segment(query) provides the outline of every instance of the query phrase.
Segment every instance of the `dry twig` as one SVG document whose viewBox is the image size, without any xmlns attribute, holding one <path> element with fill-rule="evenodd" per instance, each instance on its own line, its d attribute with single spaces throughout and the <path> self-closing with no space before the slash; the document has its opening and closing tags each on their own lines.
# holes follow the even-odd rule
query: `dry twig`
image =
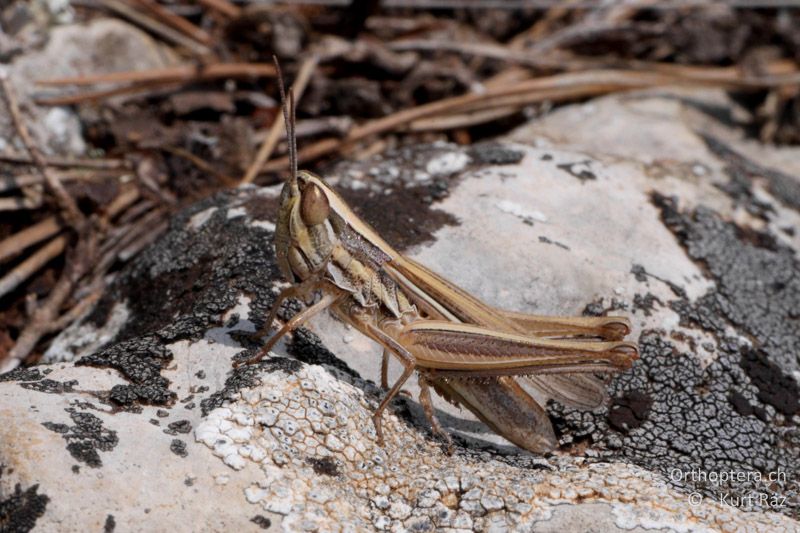
<svg viewBox="0 0 800 533">
<path fill-rule="evenodd" d="M 54 235 L 62 229 L 62 225 L 58 221 L 56 217 L 48 217 L 40 222 L 21 231 L 3 240 L 0 244 L 0 262 L 4 261 L 16 255 L 25 249 Z"/>
<path fill-rule="evenodd" d="M 12 196 L 14 197 L 0 197 L 0 212 L 7 211 L 15 211 L 35 209 L 40 208 L 43 204 L 41 197 L 33 197 L 35 198 Z"/>
<path fill-rule="evenodd" d="M 184 36 L 183 34 L 164 24 L 140 12 L 133 8 L 125 2 L 120 0 L 100 0 L 101 4 L 110 10 L 156 34 L 164 39 L 187 49 L 199 56 L 207 55 L 210 51 L 208 47 Z"/>
<path fill-rule="evenodd" d="M 237 18 L 241 16 L 242 9 L 226 0 L 198 0 L 199 3 L 221 14 L 231 18 Z"/>
<path fill-rule="evenodd" d="M 0 298 L 16 289 L 17 287 L 50 261 L 63 253 L 67 242 L 66 236 L 60 236 L 52 240 L 38 250 L 28 258 L 13 269 L 0 280 Z"/>
<path fill-rule="evenodd" d="M 662 68 L 643 71 L 605 69 L 564 73 L 522 81 L 504 86 L 497 85 L 482 93 L 473 93 L 447 98 L 405 110 L 356 126 L 342 139 L 329 138 L 310 145 L 298 152 L 299 162 L 306 162 L 334 152 L 351 143 L 359 141 L 367 137 L 403 127 L 414 121 L 468 112 L 479 112 L 511 106 L 518 107 L 544 101 L 560 102 L 615 92 L 659 86 L 680 85 L 713 86 L 735 88 L 760 88 L 800 83 L 800 74 L 779 75 L 757 78 L 743 76 L 738 70 L 725 68 L 715 69 L 662 65 Z M 262 172 L 276 171 L 286 167 L 288 160 L 285 156 L 263 165 Z"/>
<path fill-rule="evenodd" d="M 49 86 L 84 86 L 100 84 L 131 83 L 139 83 L 149 81 L 174 82 L 204 81 L 222 78 L 247 78 L 274 77 L 276 73 L 274 65 L 263 63 L 211 63 L 203 65 L 183 65 L 154 69 L 97 74 L 91 74 L 73 77 L 55 78 L 36 81 L 38 85 Z"/>
<path fill-rule="evenodd" d="M 58 203 L 67 222 L 76 229 L 83 224 L 84 218 L 73 198 L 65 190 L 57 177 L 49 168 L 43 155 L 34 143 L 22 118 L 14 91 L 7 77 L 0 75 L 0 81 L 9 111 L 16 129 L 25 146 L 38 170 L 44 178 L 45 182 Z"/>
<path fill-rule="evenodd" d="M 153 0 L 132 0 L 137 4 L 150 11 L 153 15 L 165 24 L 181 32 L 185 35 L 207 46 L 212 45 L 212 39 L 209 34 L 183 17 L 176 15 Z"/>
<path fill-rule="evenodd" d="M 89 232 L 84 232 L 80 237 L 77 245 L 67 256 L 64 269 L 58 281 L 49 294 L 45 302 L 33 310 L 32 315 L 5 359 L 0 362 L 0 374 L 14 369 L 32 352 L 42 337 L 57 330 L 61 308 L 71 294 L 76 283 L 86 272 L 88 265 L 92 264 L 96 251 L 96 236 Z M 57 255 L 62 252 L 58 250 Z"/>
<path fill-rule="evenodd" d="M 125 169 L 130 167 L 127 161 L 120 159 L 98 159 L 76 158 L 66 158 L 54 156 L 44 156 L 44 161 L 48 166 L 64 168 L 82 168 L 105 169 L 109 170 L 116 169 Z M 36 163 L 31 156 L 27 155 L 11 153 L 0 153 L 0 161 L 11 163 L 27 165 L 33 165 Z"/>
</svg>

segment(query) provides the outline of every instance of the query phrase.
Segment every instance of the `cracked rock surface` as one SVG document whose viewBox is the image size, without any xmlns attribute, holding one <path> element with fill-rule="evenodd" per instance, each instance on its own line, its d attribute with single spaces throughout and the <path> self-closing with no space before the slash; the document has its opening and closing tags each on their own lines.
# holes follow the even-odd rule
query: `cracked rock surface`
<svg viewBox="0 0 800 533">
<path fill-rule="evenodd" d="M 415 395 L 397 400 L 384 418 L 385 447 L 377 446 L 370 417 L 382 394 L 377 387 L 381 349 L 325 314 L 277 346 L 271 359 L 233 371 L 232 362 L 259 349 L 249 335 L 260 326 L 281 287 L 271 248 L 278 189 L 241 188 L 209 198 L 177 214 L 168 233 L 131 263 L 91 313 L 53 342 L 44 365 L 0 375 L 0 522 L 14 531 L 40 530 L 231 530 L 558 531 L 595 529 L 605 531 L 769 531 L 798 529 L 800 318 L 799 210 L 800 150 L 767 148 L 741 139 L 735 127 L 710 116 L 708 110 L 732 105 L 719 93 L 624 94 L 566 107 L 522 127 L 503 142 L 462 148 L 444 144 L 409 148 L 369 161 L 339 164 L 325 174 L 357 211 L 394 245 L 488 302 L 512 310 L 552 314 L 623 314 L 631 317 L 642 354 L 631 371 L 609 380 L 609 405 L 587 413 L 551 402 L 547 407 L 562 446 L 544 458 L 520 451 L 441 398 L 433 398 L 440 420 L 457 442 L 451 456 L 431 436 Z M 296 301 L 282 311 L 283 320 L 301 307 Z"/>
</svg>

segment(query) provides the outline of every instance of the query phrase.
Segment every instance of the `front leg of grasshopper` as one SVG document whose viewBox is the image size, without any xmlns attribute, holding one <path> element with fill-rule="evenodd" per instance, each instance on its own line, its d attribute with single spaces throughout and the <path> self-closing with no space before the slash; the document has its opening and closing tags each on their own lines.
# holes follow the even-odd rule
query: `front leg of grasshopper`
<svg viewBox="0 0 800 533">
<path fill-rule="evenodd" d="M 306 321 L 320 312 L 328 308 L 342 298 L 342 294 L 337 291 L 326 291 L 318 302 L 298 313 L 283 325 L 267 342 L 254 357 L 235 363 L 234 367 L 238 367 L 244 364 L 252 364 L 262 360 L 272 347 L 286 334 L 300 326 Z M 273 310 L 270 314 L 271 319 L 267 324 L 271 324 L 281 301 L 276 300 Z M 283 293 L 293 288 L 292 287 Z"/>
<path fill-rule="evenodd" d="M 304 297 L 312 293 L 320 288 L 322 284 L 317 278 L 310 278 L 298 284 L 290 286 L 280 292 L 273 302 L 270 312 L 261 329 L 252 334 L 254 338 L 260 338 L 270 331 L 271 327 L 277 316 L 284 302 L 291 298 Z"/>
</svg>

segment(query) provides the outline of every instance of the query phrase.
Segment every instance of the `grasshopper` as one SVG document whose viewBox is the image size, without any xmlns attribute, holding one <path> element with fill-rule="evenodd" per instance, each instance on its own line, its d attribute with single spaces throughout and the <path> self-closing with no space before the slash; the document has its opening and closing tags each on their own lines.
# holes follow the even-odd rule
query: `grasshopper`
<svg viewBox="0 0 800 533">
<path fill-rule="evenodd" d="M 293 91 L 287 96 L 278 70 L 291 173 L 283 188 L 274 238 L 276 257 L 282 275 L 293 284 L 278 295 L 259 337 L 268 332 L 283 302 L 289 298 L 307 299 L 320 293 L 320 299 L 285 322 L 247 364 L 261 360 L 281 337 L 325 309 L 384 347 L 381 369 L 381 386 L 388 388 L 387 369 L 390 355 L 396 357 L 403 366 L 402 374 L 387 392 L 372 416 L 378 444 L 383 445 L 382 413 L 416 370 L 419 380 L 421 405 L 434 433 L 451 442 L 434 415 L 430 388 L 452 403 L 466 407 L 498 434 L 520 447 L 541 454 L 558 445 L 551 423 L 540 401 L 548 398 L 581 408 L 594 408 L 605 400 L 605 386 L 594 374 L 625 370 L 639 357 L 636 345 L 622 340 L 632 329 L 624 317 L 551 317 L 505 311 L 488 305 L 422 265 L 396 251 L 350 209 L 343 199 L 320 177 L 297 168 Z"/>
</svg>

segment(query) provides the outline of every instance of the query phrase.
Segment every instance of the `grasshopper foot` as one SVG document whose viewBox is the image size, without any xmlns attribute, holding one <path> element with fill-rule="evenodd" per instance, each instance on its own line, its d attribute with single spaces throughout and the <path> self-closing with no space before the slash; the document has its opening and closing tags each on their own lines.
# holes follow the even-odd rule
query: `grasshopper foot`
<svg viewBox="0 0 800 533">
<path fill-rule="evenodd" d="M 262 348 L 253 356 L 247 358 L 234 361 L 232 366 L 235 370 L 241 367 L 241 366 L 250 365 L 260 362 L 267 354 L 269 350 Z"/>
<path fill-rule="evenodd" d="M 376 441 L 379 446 L 383 447 L 384 445 L 383 430 L 382 432 L 381 414 L 383 413 L 375 412 L 372 417 L 373 424 L 375 428 L 376 434 Z"/>
</svg>

